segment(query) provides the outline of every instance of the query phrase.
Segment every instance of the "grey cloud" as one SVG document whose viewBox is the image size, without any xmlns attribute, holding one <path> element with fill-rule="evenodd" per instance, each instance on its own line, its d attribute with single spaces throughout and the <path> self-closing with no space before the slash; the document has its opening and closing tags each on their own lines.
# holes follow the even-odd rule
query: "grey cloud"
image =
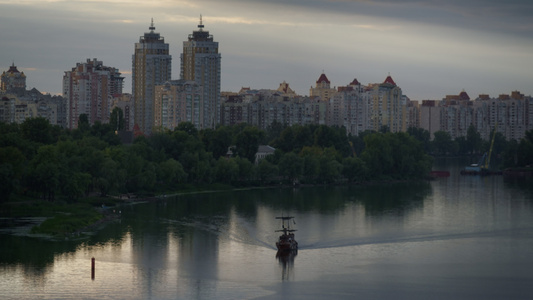
<svg viewBox="0 0 533 300">
<path fill-rule="evenodd" d="M 457 28 L 465 28 L 483 31 L 497 32 L 529 38 L 533 36 L 533 1 L 519 0 L 504 1 L 498 0 L 450 0 L 446 1 L 436 0 L 305 0 L 228 0 L 246 7 L 254 6 L 258 9 L 269 8 L 281 14 L 285 13 L 289 16 L 294 13 L 302 14 L 309 13 L 317 13 L 332 14 L 337 18 L 343 20 L 357 16 L 377 17 L 386 19 L 436 25 Z M 214 0 L 200 0 L 200 2 L 212 2 Z"/>
</svg>

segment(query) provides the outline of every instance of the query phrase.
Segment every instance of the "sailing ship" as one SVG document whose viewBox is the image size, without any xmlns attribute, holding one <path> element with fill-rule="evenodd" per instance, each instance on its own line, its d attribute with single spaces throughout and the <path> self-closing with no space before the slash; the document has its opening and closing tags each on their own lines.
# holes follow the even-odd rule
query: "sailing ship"
<svg viewBox="0 0 533 300">
<path fill-rule="evenodd" d="M 275 217 L 282 220 L 282 230 L 276 230 L 276 232 L 282 232 L 276 244 L 278 251 L 279 252 L 292 251 L 296 251 L 298 248 L 298 243 L 295 239 L 294 233 L 296 230 L 290 228 L 291 219 L 294 225 L 294 217 L 290 216 L 283 216 L 281 217 Z"/>
</svg>

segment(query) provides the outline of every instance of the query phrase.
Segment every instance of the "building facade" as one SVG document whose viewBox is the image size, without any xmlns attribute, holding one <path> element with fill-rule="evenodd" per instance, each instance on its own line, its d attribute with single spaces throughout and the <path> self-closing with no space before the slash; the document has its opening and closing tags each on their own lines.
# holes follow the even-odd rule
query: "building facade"
<svg viewBox="0 0 533 300">
<path fill-rule="evenodd" d="M 201 17 L 197 30 L 188 36 L 188 40 L 183 42 L 183 52 L 181 55 L 181 68 L 180 72 L 181 79 L 189 81 L 195 81 L 203 90 L 202 102 L 197 107 L 200 119 L 197 125 L 197 129 L 214 128 L 220 121 L 220 96 L 221 74 L 221 57 L 218 44 L 209 32 L 204 30 Z"/>
<path fill-rule="evenodd" d="M 364 88 L 356 78 L 349 85 L 338 87 L 337 91 L 332 98 L 328 101 L 327 118 L 326 124 L 330 126 L 344 126 L 348 134 L 357 136 L 361 132 L 372 129 L 369 122 L 370 118 L 370 106 L 371 94 L 364 91 Z"/>
<path fill-rule="evenodd" d="M 222 96 L 221 115 L 221 124 L 226 125 L 233 125 L 241 123 L 246 123 L 257 127 L 264 130 L 268 128 L 273 122 L 278 122 L 286 126 L 317 124 L 322 125 L 326 124 L 326 118 L 327 102 L 322 101 L 319 97 L 300 96 L 292 93 L 284 93 L 283 91 L 262 89 L 263 90 L 253 90 L 248 88 L 244 88 L 237 94 L 229 94 Z"/>
<path fill-rule="evenodd" d="M 331 88 L 331 83 L 327 77 L 324 73 L 322 73 L 316 82 L 314 89 L 312 86 L 310 89 L 310 97 L 319 97 L 322 101 L 327 102 L 332 97 L 333 97 L 336 92 L 336 88 Z"/>
<path fill-rule="evenodd" d="M 407 99 L 403 97 L 401 88 L 396 84 L 389 74 L 383 83 L 369 85 L 367 90 L 372 96 L 370 123 L 373 130 L 379 130 L 383 127 L 386 126 L 390 132 L 404 132 L 407 130 L 408 120 L 407 106 L 408 107 Z"/>
<path fill-rule="evenodd" d="M 113 95 L 122 94 L 123 78 L 120 72 L 115 68 L 104 66 L 102 61 L 87 59 L 86 63 L 79 63 L 70 71 L 66 71 L 63 77 L 63 96 L 66 100 L 66 110 L 67 128 L 77 128 L 78 124 L 79 116 L 83 114 L 87 115 L 90 124 L 99 121 L 103 123 L 109 122 L 109 116 Z"/>
<path fill-rule="evenodd" d="M 138 125 L 140 131 L 147 135 L 151 134 L 154 121 L 154 109 L 155 89 L 157 85 L 161 85 L 171 79 L 171 62 L 172 58 L 169 52 L 169 45 L 160 34 L 155 32 L 155 27 L 152 20 L 149 31 L 139 38 L 139 42 L 135 44 L 134 53 L 132 57 L 132 93 L 134 105 L 134 123 Z"/>
<path fill-rule="evenodd" d="M 9 70 L 2 73 L 0 81 L 0 90 L 5 93 L 6 92 L 24 92 L 26 88 L 26 75 L 18 70 L 14 63 L 13 63 Z"/>
<path fill-rule="evenodd" d="M 190 122 L 198 129 L 202 123 L 201 112 L 201 105 L 204 97 L 202 86 L 198 85 L 196 81 L 178 80 L 167 81 L 164 85 L 156 86 L 156 92 L 154 110 L 154 130 L 165 129 L 174 129 L 180 122 Z"/>
<path fill-rule="evenodd" d="M 124 131 L 133 131 L 134 119 L 134 111 L 133 106 L 134 108 L 133 98 L 131 94 L 124 93 L 126 94 L 120 94 L 114 95 L 111 110 L 112 112 L 115 107 L 121 109 L 123 113 L 124 125 Z"/>
<path fill-rule="evenodd" d="M 533 98 L 525 96 L 516 90 L 509 95 L 505 94 L 500 95 L 496 98 L 492 98 L 487 95 L 483 94 L 474 100 L 470 100 L 470 98 L 466 92 L 462 91 L 459 95 L 447 95 L 442 101 L 432 100 L 423 100 L 420 110 L 420 127 L 430 132 L 432 140 L 436 131 L 444 131 L 450 134 L 453 139 L 466 136 L 470 125 L 473 125 L 484 140 L 491 140 L 491 133 L 496 130 L 504 135 L 507 140 L 515 139 L 520 140 L 525 136 L 525 132 L 533 129 Z"/>
<path fill-rule="evenodd" d="M 7 123 L 22 123 L 28 118 L 42 117 L 48 120 L 53 125 L 58 125 L 62 127 L 66 127 L 66 119 L 65 110 L 66 105 L 64 97 L 58 96 L 52 96 L 49 94 L 43 94 L 35 89 L 27 90 L 22 93 L 18 92 L 13 94 L 9 93 L 0 93 L 0 121 Z"/>
</svg>

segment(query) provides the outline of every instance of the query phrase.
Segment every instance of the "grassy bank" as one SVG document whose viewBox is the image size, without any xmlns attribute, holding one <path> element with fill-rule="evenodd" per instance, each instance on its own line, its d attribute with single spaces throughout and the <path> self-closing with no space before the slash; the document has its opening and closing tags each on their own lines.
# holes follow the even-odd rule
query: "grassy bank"
<svg viewBox="0 0 533 300">
<path fill-rule="evenodd" d="M 41 224 L 34 226 L 31 230 L 30 234 L 46 235 L 57 238 L 70 235 L 94 224 L 106 218 L 107 214 L 105 209 L 102 209 L 102 205 L 109 207 L 115 206 L 120 201 L 112 198 L 91 197 L 82 199 L 74 203 L 69 203 L 62 201 L 51 202 L 24 197 L 19 196 L 6 203 L 0 204 L 0 217 L 8 219 L 32 218 L 39 217 L 46 218 Z"/>
</svg>

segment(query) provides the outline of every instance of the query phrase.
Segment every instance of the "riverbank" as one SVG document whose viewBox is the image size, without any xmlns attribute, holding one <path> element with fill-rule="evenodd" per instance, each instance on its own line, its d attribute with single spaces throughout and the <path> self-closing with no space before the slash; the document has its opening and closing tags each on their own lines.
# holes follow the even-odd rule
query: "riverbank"
<svg viewBox="0 0 533 300">
<path fill-rule="evenodd" d="M 56 240 L 62 240 L 74 237 L 81 237 L 88 234 L 94 228 L 101 224 L 107 223 L 115 217 L 104 208 L 117 206 L 117 201 L 111 198 L 91 197 L 84 198 L 74 203 L 70 203 L 63 201 L 57 201 L 51 202 L 27 197 L 19 196 L 10 201 L 0 205 L 0 232 L 20 236 L 24 236 Z"/>
</svg>

